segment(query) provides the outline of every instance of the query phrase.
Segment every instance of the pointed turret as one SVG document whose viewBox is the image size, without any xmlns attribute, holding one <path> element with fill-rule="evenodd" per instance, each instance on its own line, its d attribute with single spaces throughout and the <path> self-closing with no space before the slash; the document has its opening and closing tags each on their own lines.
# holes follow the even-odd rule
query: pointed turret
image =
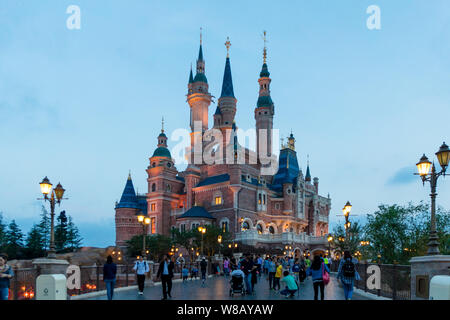
<svg viewBox="0 0 450 320">
<path fill-rule="evenodd" d="M 309 165 L 309 161 L 308 161 L 306 174 L 305 177 L 305 181 L 307 182 L 311 182 L 311 177 Z"/>
<path fill-rule="evenodd" d="M 267 61 L 266 34 L 264 30 L 264 38 L 263 61 L 262 69 L 260 73 L 260 78 L 258 79 L 259 85 L 259 95 L 254 113 L 256 122 L 257 146 L 257 152 L 258 158 L 269 156 L 272 154 L 272 135 L 274 111 L 274 104 L 270 95 L 270 82 L 271 84 L 270 74 L 268 70 Z M 260 142 L 261 138 L 264 141 L 261 141 L 263 149 L 260 150 L 261 147 Z M 265 154 L 264 149 L 267 154 Z"/>
<path fill-rule="evenodd" d="M 190 76 L 189 74 L 188 90 L 188 95 L 191 94 L 192 94 L 193 88 L 193 86 L 192 85 L 194 81 L 193 76 L 192 68 L 192 64 L 191 63 Z"/>
<path fill-rule="evenodd" d="M 164 118 L 162 118 L 162 125 L 161 132 L 158 136 L 157 138 L 158 142 L 157 147 L 154 152 L 151 158 L 156 157 L 165 157 L 171 159 L 171 155 L 167 145 L 167 139 L 168 139 L 165 133 L 164 132 Z"/>
<path fill-rule="evenodd" d="M 199 152 L 203 148 L 194 147 L 202 142 L 203 133 L 209 129 L 208 120 L 208 109 L 212 99 L 209 89 L 208 82 L 205 73 L 205 61 L 203 56 L 202 39 L 202 34 L 200 34 L 200 45 L 197 63 L 196 74 L 189 86 L 190 90 L 187 96 L 187 101 L 190 107 L 191 144 L 187 151 L 187 159 L 190 164 L 194 164 L 197 159 L 202 159 Z M 197 155 L 193 156 L 195 152 Z"/>
<path fill-rule="evenodd" d="M 133 184 L 131 176 L 131 174 L 129 174 L 127 181 L 120 200 L 118 204 L 117 203 L 116 208 L 138 208 L 138 202 L 135 190 Z"/>
<path fill-rule="evenodd" d="M 236 106 L 237 100 L 234 95 L 233 84 L 232 80 L 231 67 L 229 55 L 229 50 L 231 43 L 228 37 L 225 43 L 227 50 L 227 54 L 224 73 L 223 80 L 221 96 L 218 100 L 218 107 L 222 115 L 222 128 L 231 128 L 233 123 L 236 112 Z"/>
</svg>

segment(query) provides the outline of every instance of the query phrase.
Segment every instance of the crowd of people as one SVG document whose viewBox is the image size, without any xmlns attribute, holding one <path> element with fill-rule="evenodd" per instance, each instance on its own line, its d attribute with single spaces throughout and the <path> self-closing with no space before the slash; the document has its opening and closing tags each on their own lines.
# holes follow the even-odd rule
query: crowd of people
<svg viewBox="0 0 450 320">
<path fill-rule="evenodd" d="M 355 267 L 358 261 L 352 257 L 349 251 L 345 251 L 343 258 L 339 261 L 333 261 L 330 256 L 315 255 L 312 260 L 308 257 L 295 258 L 291 256 L 279 257 L 281 256 L 258 255 L 246 254 L 238 259 L 234 257 L 225 257 L 221 264 L 214 262 L 208 262 L 204 256 L 199 263 L 186 263 L 184 259 L 176 259 L 172 256 L 165 255 L 159 264 L 156 278 L 161 281 L 163 300 L 171 298 L 172 280 L 175 268 L 180 272 L 182 281 L 201 279 L 201 286 L 205 287 L 207 274 L 217 275 L 223 275 L 227 278 L 231 276 L 241 276 L 245 285 L 245 294 L 250 295 L 255 294 L 256 285 L 264 278 L 268 283 L 268 288 L 262 285 L 258 286 L 262 290 L 275 291 L 287 298 L 294 297 L 301 289 L 301 285 L 307 278 L 311 277 L 314 290 L 314 301 L 319 299 L 324 300 L 325 296 L 325 287 L 330 281 L 329 274 L 333 263 L 338 263 L 337 278 L 342 284 L 346 301 L 352 299 L 354 281 L 361 279 Z M 115 278 L 117 268 L 109 256 L 104 267 L 104 278 L 106 285 L 108 299 L 113 299 Z M 143 294 L 146 275 L 149 271 L 149 263 L 141 257 L 135 263 L 133 268 L 136 273 L 139 295 Z"/>
</svg>

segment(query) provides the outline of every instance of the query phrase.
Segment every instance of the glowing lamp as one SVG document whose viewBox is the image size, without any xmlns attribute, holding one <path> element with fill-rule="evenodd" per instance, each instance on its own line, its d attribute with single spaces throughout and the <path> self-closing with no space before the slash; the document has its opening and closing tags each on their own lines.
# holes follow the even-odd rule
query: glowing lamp
<svg viewBox="0 0 450 320">
<path fill-rule="evenodd" d="M 141 212 L 137 217 L 138 221 L 138 222 L 142 223 L 144 221 L 145 217 Z"/>
<path fill-rule="evenodd" d="M 448 146 L 444 142 L 437 153 L 436 154 L 436 155 L 441 166 L 443 170 L 444 171 L 445 171 L 449 163 L 450 157 L 450 150 Z"/>
<path fill-rule="evenodd" d="M 348 215 L 350 213 L 352 206 L 348 200 L 345 206 L 344 205 L 343 211 L 344 215 Z"/>
<path fill-rule="evenodd" d="M 427 175 L 428 175 L 429 172 L 432 164 L 424 154 L 420 160 L 416 165 L 418 169 L 419 175 L 423 177 Z"/>
<path fill-rule="evenodd" d="M 65 190 L 59 182 L 58 184 L 55 189 L 54 189 L 57 200 L 60 201 L 62 200 Z"/>
<path fill-rule="evenodd" d="M 52 185 L 47 177 L 45 177 L 40 184 L 41 191 L 44 196 L 46 196 L 50 193 L 52 189 Z"/>
<path fill-rule="evenodd" d="M 144 223 L 147 225 L 149 225 L 151 220 L 151 219 L 147 217 L 144 219 Z"/>
</svg>

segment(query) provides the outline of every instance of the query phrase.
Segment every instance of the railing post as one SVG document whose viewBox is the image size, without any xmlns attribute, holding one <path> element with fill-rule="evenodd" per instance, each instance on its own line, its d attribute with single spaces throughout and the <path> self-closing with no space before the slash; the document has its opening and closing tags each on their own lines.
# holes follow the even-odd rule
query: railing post
<svg viewBox="0 0 450 320">
<path fill-rule="evenodd" d="M 367 292 L 367 267 L 368 269 L 367 265 L 367 261 L 365 261 L 364 270 L 364 291 Z"/>
<path fill-rule="evenodd" d="M 18 290 L 19 286 L 18 281 L 18 268 L 16 265 L 13 269 L 14 273 L 14 289 L 12 293 L 13 297 L 13 300 L 18 300 Z"/>
<path fill-rule="evenodd" d="M 99 271 L 100 266 L 96 263 L 96 291 L 99 291 L 100 279 L 99 280 L 100 274 L 100 269 Z"/>
<path fill-rule="evenodd" d="M 126 285 L 124 286 L 128 287 L 129 285 L 129 277 L 128 272 L 129 274 L 128 269 L 128 263 L 126 263 L 125 266 L 125 272 L 126 276 L 125 274 L 126 280 Z"/>
<path fill-rule="evenodd" d="M 396 261 L 394 261 L 393 266 L 393 279 L 392 283 L 393 295 L 393 300 L 396 300 L 397 298 L 397 276 L 396 278 L 397 265 Z"/>
</svg>

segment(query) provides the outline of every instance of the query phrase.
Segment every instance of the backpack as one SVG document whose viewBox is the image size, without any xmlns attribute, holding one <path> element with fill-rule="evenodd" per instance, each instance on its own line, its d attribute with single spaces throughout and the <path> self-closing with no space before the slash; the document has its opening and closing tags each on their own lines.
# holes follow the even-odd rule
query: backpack
<svg viewBox="0 0 450 320">
<path fill-rule="evenodd" d="M 300 266 L 297 264 L 295 264 L 292 268 L 292 272 L 295 272 L 296 273 L 300 271 Z"/>
<path fill-rule="evenodd" d="M 350 260 L 346 260 L 343 265 L 343 269 L 342 267 L 344 277 L 348 278 L 352 278 L 355 277 L 355 267 L 354 263 Z"/>
</svg>

